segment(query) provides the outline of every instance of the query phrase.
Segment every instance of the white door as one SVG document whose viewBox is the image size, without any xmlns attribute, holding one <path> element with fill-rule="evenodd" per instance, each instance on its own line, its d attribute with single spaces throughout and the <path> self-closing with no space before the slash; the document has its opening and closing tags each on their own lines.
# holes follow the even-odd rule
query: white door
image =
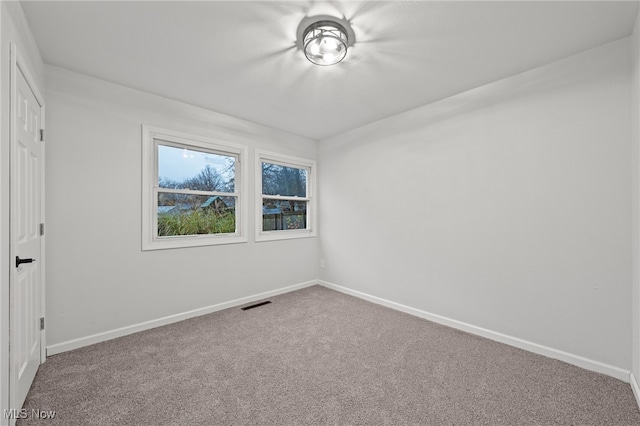
<svg viewBox="0 0 640 426">
<path fill-rule="evenodd" d="M 21 408 L 40 363 L 41 351 L 40 318 L 41 306 L 40 266 L 41 242 L 40 234 L 41 194 L 41 143 L 40 139 L 41 119 L 41 107 L 19 66 L 13 66 L 12 84 L 11 191 L 11 208 L 10 223 L 11 229 L 10 326 L 10 384 L 11 408 L 17 409 Z"/>
</svg>

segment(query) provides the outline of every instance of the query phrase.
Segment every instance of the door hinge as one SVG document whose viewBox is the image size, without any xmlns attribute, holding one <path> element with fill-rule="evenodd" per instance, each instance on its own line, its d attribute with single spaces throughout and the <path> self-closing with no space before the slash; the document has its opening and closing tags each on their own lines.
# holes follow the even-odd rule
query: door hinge
<svg viewBox="0 0 640 426">
<path fill-rule="evenodd" d="M 44 223 L 40 223 L 40 236 L 43 236 L 45 231 L 45 228 Z"/>
<path fill-rule="evenodd" d="M 45 319 L 46 318 L 42 317 L 40 319 L 40 330 L 44 330 L 45 326 Z"/>
<path fill-rule="evenodd" d="M 40 129 L 40 141 L 44 141 L 44 129 Z"/>
</svg>

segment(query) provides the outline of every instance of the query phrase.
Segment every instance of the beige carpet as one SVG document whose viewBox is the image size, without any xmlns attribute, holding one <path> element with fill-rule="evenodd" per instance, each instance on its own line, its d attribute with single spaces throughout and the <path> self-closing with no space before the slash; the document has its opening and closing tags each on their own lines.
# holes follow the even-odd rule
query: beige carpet
<svg viewBox="0 0 640 426">
<path fill-rule="evenodd" d="M 50 357 L 40 369 L 24 406 L 30 414 L 32 409 L 57 411 L 53 420 L 21 419 L 17 425 L 141 425 L 342 424 L 526 425 L 615 425 L 640 424 L 640 413 L 628 383 L 449 328 L 316 286 L 269 299 L 272 303 L 244 311 L 237 307 Z"/>
</svg>

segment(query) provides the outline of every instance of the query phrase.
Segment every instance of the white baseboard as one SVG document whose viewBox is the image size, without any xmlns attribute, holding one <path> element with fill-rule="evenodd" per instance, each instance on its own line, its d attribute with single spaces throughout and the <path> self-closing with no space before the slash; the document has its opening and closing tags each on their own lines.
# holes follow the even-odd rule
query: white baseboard
<svg viewBox="0 0 640 426">
<path fill-rule="evenodd" d="M 226 309 L 300 289 L 318 284 L 318 280 L 313 280 L 258 294 L 210 306 L 189 311 L 116 329 L 99 333 L 84 337 L 78 338 L 47 346 L 47 356 L 53 355 L 123 336 L 191 318 Z"/>
<path fill-rule="evenodd" d="M 630 384 L 637 403 L 640 408 L 640 387 L 633 373 L 630 373 L 629 378 Z"/>
<path fill-rule="evenodd" d="M 635 396 L 640 407 L 640 388 L 634 376 L 630 371 L 555 349 L 493 331 L 394 302 L 321 280 L 312 280 L 306 282 L 202 308 L 116 329 L 47 346 L 47 356 L 53 355 L 138 332 L 229 308 L 319 284 L 325 287 L 428 320 L 538 354 L 563 361 L 582 368 L 610 376 L 631 384 Z"/>
<path fill-rule="evenodd" d="M 630 371 L 555 349 L 493 331 L 442 316 L 424 311 L 394 302 L 324 281 L 318 280 L 319 284 L 325 287 L 375 303 L 431 321 L 512 346 L 531 352 L 568 363 L 585 369 L 607 375 L 629 383 L 630 379 Z M 635 394 L 637 399 L 639 394 Z"/>
</svg>

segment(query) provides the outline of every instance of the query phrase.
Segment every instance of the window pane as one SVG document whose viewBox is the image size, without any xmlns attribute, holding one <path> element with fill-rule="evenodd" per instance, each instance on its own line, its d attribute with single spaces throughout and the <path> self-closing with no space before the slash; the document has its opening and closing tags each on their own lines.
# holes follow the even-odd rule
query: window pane
<svg viewBox="0 0 640 426">
<path fill-rule="evenodd" d="M 158 237 L 182 235 L 216 234 L 236 232 L 236 220 L 235 215 L 236 197 L 226 196 L 210 196 L 186 194 L 164 193 L 158 192 Z"/>
<path fill-rule="evenodd" d="M 158 145 L 158 184 L 160 188 L 185 189 L 209 191 L 234 192 L 236 157 L 228 156 L 189 149 L 163 145 Z"/>
<path fill-rule="evenodd" d="M 263 231 L 284 230 L 307 229 L 307 201 L 301 201 L 279 200 L 268 199 L 264 199 L 262 208 L 263 214 Z"/>
<path fill-rule="evenodd" d="M 307 181 L 307 170 L 299 168 L 290 167 L 264 162 L 262 164 L 262 193 L 266 195 L 296 196 L 301 197 L 307 197 L 306 187 Z"/>
</svg>

